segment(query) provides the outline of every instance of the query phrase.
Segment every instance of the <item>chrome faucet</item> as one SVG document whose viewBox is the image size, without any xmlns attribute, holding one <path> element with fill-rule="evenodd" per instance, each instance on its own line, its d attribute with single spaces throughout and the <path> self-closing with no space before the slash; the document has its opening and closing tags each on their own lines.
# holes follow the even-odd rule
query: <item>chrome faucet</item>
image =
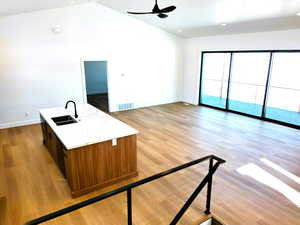
<svg viewBox="0 0 300 225">
<path fill-rule="evenodd" d="M 76 104 L 74 101 L 70 100 L 68 101 L 67 102 L 65 106 L 65 109 L 67 109 L 69 103 L 73 103 L 74 105 L 75 114 L 75 118 L 79 118 L 78 117 L 77 111 Z"/>
</svg>

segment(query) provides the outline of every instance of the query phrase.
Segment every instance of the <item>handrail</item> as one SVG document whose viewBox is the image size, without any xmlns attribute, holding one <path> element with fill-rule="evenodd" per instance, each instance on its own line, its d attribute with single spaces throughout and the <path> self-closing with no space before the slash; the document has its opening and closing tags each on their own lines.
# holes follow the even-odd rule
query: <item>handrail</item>
<svg viewBox="0 0 300 225">
<path fill-rule="evenodd" d="M 263 84 L 258 84 L 245 82 L 233 81 L 231 83 L 243 85 L 253 86 L 260 87 L 264 87 L 267 85 Z M 281 89 L 295 91 L 300 91 L 300 89 L 294 88 L 282 87 L 280 86 L 270 85 L 268 86 L 272 88 Z M 217 79 L 209 78 L 205 78 L 205 80 L 213 81 L 215 82 L 219 82 L 224 83 L 222 82 L 227 82 L 226 80 L 224 81 Z"/>
<path fill-rule="evenodd" d="M 195 190 L 181 209 L 174 218 L 170 224 L 171 225 L 175 225 L 179 220 L 206 184 L 208 184 L 207 193 L 206 209 L 205 212 L 206 214 L 210 214 L 211 187 L 212 185 L 212 177 L 215 171 L 216 171 L 220 164 L 225 163 L 226 161 L 214 155 L 210 155 L 205 157 L 192 161 L 176 167 L 154 175 L 149 177 L 130 184 L 124 186 L 114 190 L 84 201 L 65 208 L 46 215 L 30 221 L 24 225 L 36 225 L 53 219 L 71 212 L 92 204 L 126 191 L 127 193 L 128 221 L 128 225 L 132 225 L 132 189 L 136 187 L 176 172 L 207 160 L 209 160 L 209 170 L 206 176 Z M 213 165 L 215 159 L 217 162 Z"/>
</svg>

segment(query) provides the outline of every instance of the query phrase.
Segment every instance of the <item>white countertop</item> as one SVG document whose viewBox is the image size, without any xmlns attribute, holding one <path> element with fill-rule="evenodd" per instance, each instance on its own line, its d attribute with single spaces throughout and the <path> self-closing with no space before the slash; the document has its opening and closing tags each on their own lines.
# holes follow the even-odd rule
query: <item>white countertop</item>
<svg viewBox="0 0 300 225">
<path fill-rule="evenodd" d="M 57 126 L 51 118 L 61 116 L 67 115 L 71 115 L 75 120 L 74 113 L 74 108 L 72 104 L 70 104 L 67 110 L 64 107 L 44 109 L 40 110 L 40 113 L 66 148 L 68 150 L 105 141 L 127 136 L 137 134 L 138 131 L 122 122 L 99 110 L 91 105 L 87 104 L 78 104 L 77 106 L 78 118 L 76 119 L 78 123 L 69 124 L 67 125 Z"/>
</svg>

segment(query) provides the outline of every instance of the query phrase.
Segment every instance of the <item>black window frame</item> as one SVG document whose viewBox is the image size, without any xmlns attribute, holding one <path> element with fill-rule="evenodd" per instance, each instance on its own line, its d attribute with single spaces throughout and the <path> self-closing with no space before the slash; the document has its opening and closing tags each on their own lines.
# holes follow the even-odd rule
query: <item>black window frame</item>
<svg viewBox="0 0 300 225">
<path fill-rule="evenodd" d="M 200 76 L 199 95 L 198 104 L 199 106 L 203 106 L 223 111 L 237 114 L 265 121 L 293 128 L 298 129 L 300 130 L 300 126 L 298 125 L 289 123 L 268 118 L 266 118 L 266 111 L 268 94 L 271 77 L 274 54 L 275 53 L 300 53 L 300 50 L 228 50 L 224 51 L 220 50 L 222 51 L 201 51 Z M 261 116 L 258 116 L 245 113 L 229 109 L 229 99 L 231 79 L 232 73 L 231 75 L 232 69 L 232 63 L 234 55 L 234 53 L 270 53 L 270 57 L 269 61 L 267 78 L 266 82 L 266 86 L 264 96 L 263 107 Z M 206 104 L 201 103 L 202 91 L 203 66 L 204 54 L 208 54 L 210 53 L 226 53 L 230 54 L 230 63 L 229 68 L 228 81 L 226 101 L 226 107 L 222 108 Z"/>
</svg>

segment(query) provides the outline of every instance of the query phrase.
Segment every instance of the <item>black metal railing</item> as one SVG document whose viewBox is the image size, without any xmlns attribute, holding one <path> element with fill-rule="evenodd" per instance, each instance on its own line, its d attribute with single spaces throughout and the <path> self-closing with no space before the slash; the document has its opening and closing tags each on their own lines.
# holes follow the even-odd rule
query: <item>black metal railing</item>
<svg viewBox="0 0 300 225">
<path fill-rule="evenodd" d="M 36 225 L 53 219 L 71 212 L 113 196 L 126 191 L 127 193 L 127 209 L 128 225 L 132 225 L 132 189 L 136 187 L 160 178 L 186 168 L 202 162 L 209 160 L 209 170 L 204 178 L 191 195 L 186 202 L 179 211 L 170 224 L 171 225 L 176 225 L 186 211 L 207 183 L 207 191 L 206 208 L 205 213 L 210 214 L 211 195 L 212 187 L 212 177 L 215 172 L 220 165 L 226 161 L 214 155 L 210 155 L 205 157 L 190 162 L 171 169 L 146 178 L 111 191 L 92 198 L 57 211 L 38 218 L 28 222 L 24 225 Z M 216 160 L 216 163 L 213 161 Z"/>
</svg>

